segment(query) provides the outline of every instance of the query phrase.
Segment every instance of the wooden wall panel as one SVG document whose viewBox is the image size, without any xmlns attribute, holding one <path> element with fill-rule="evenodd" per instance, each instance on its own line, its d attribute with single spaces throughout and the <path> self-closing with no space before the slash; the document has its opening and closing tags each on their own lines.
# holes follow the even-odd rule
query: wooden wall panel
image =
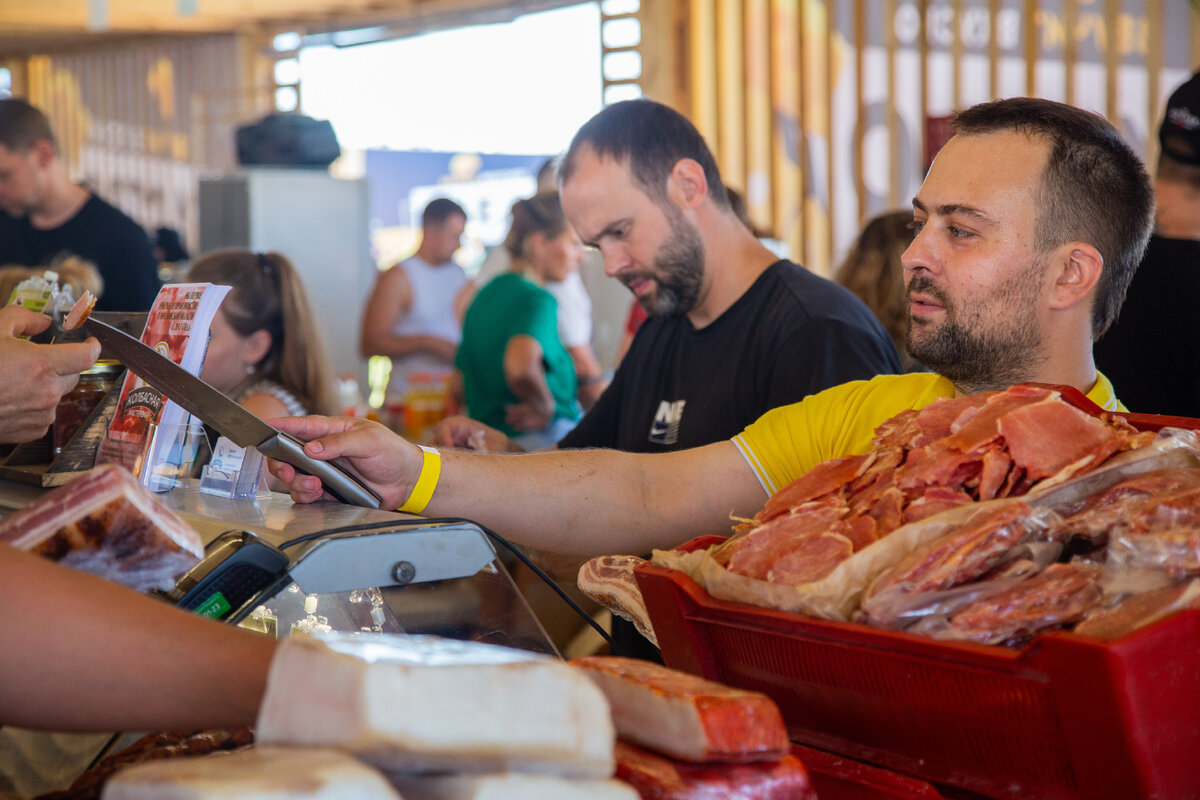
<svg viewBox="0 0 1200 800">
<path fill-rule="evenodd" d="M 684 28 L 694 73 L 688 77 L 691 94 L 683 107 L 707 136 L 735 188 L 746 188 L 753 221 L 785 242 L 792 256 L 820 273 L 829 274 L 866 218 L 894 207 L 907 207 L 926 169 L 926 147 L 954 110 L 982 101 L 1021 93 L 1071 102 L 1109 117 L 1149 161 L 1157 156 L 1156 130 L 1165 98 L 1200 62 L 1198 13 L 1189 4 L 1167 0 L 744 0 L 741 15 L 730 12 L 731 0 L 671 0 L 693 16 Z"/>
<path fill-rule="evenodd" d="M 197 232 L 196 197 L 199 175 L 206 170 L 224 170 L 236 166 L 233 136 L 234 128 L 269 111 L 272 87 L 252 84 L 246 76 L 256 74 L 246 58 L 260 52 L 236 35 L 218 35 L 124 48 L 31 57 L 25 61 L 13 93 L 24 96 L 48 113 L 73 178 L 85 183 L 148 229 L 164 226 L 179 228 L 188 244 L 195 244 Z"/>
</svg>

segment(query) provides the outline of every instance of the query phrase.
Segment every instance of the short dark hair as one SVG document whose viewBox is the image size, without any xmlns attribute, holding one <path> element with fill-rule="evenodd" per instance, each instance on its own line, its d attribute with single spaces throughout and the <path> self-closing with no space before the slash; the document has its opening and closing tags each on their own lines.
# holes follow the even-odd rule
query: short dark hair
<svg viewBox="0 0 1200 800">
<path fill-rule="evenodd" d="M 635 99 L 616 103 L 607 107 L 584 124 L 575 135 L 559 166 L 559 183 L 564 186 L 573 175 L 580 149 L 587 145 L 599 157 L 609 157 L 628 164 L 636 183 L 659 203 L 666 202 L 666 179 L 676 163 L 683 158 L 693 159 L 702 166 L 708 186 L 708 193 L 717 205 L 729 209 L 730 204 L 713 155 L 699 132 L 686 117 L 665 105 L 646 99 Z"/>
<path fill-rule="evenodd" d="M 44 113 L 23 99 L 15 98 L 0 99 L 0 144 L 12 151 L 27 152 L 38 140 L 47 140 L 57 147 L 56 141 L 50 124 Z"/>
<path fill-rule="evenodd" d="M 1093 338 L 1099 338 L 1116 319 L 1132 277 L 1143 256 L 1154 222 L 1154 193 L 1145 165 L 1112 124 L 1097 114 L 1054 101 L 1022 97 L 992 101 L 969 108 L 955 116 L 954 131 L 963 136 L 1011 130 L 1049 140 L 1051 149 L 1037 194 L 1036 246 L 1043 253 L 1070 241 L 1083 241 L 1095 246 L 1104 260 L 1093 308 Z"/>
<path fill-rule="evenodd" d="M 427 227 L 434 225 L 443 225 L 451 216 L 460 216 L 465 220 L 467 215 L 463 208 L 457 203 L 451 199 L 442 197 L 432 200 L 425 208 L 422 214 L 422 226 Z"/>
</svg>

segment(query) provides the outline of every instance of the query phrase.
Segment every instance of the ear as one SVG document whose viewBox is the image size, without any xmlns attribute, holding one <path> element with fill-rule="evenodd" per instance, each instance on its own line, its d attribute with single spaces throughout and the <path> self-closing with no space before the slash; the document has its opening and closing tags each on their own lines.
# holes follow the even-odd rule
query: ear
<svg viewBox="0 0 1200 800">
<path fill-rule="evenodd" d="M 55 147 L 48 139 L 39 139 L 32 144 L 29 152 L 35 163 L 40 168 L 44 168 L 50 164 L 55 155 Z"/>
<path fill-rule="evenodd" d="M 273 337 L 266 329 L 260 329 L 243 340 L 242 351 L 243 358 L 248 366 L 258 364 L 269 353 L 273 343 Z"/>
<path fill-rule="evenodd" d="M 1091 295 L 1099 280 L 1103 267 L 1103 258 L 1095 247 L 1083 242 L 1072 242 L 1057 249 L 1051 258 L 1051 262 L 1057 269 L 1050 300 L 1050 308 L 1057 310 L 1064 310 L 1073 307 Z"/>
<path fill-rule="evenodd" d="M 697 209 L 708 196 L 708 189 L 707 180 L 703 169 L 699 163 L 693 159 L 685 158 L 676 162 L 668 177 L 668 197 L 683 208 Z"/>
</svg>

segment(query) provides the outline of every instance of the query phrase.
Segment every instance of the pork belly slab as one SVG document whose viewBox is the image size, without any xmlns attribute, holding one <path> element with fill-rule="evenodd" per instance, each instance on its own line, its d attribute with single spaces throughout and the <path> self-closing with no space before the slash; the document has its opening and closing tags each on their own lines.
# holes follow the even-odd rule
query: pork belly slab
<svg viewBox="0 0 1200 800">
<path fill-rule="evenodd" d="M 273 660 L 257 725 L 257 741 L 261 744 L 336 747 L 391 773 L 435 771 L 476 772 L 518 771 L 594 779 L 612 776 L 614 731 L 606 700 L 597 687 L 581 672 L 558 660 L 510 648 L 422 636 L 328 634 L 284 639 Z"/>
<path fill-rule="evenodd" d="M 233 752 L 223 752 L 204 756 L 154 761 L 136 765 L 118 773 L 105 785 L 101 800 L 349 800 L 402 800 L 381 773 L 345 754 L 326 749 L 253 747 Z"/>
<path fill-rule="evenodd" d="M 760 693 L 729 687 L 647 661 L 618 657 L 590 656 L 574 659 L 570 663 L 588 675 L 603 691 L 612 710 L 613 721 L 620 738 L 681 760 L 697 762 L 711 761 L 742 762 L 777 760 L 787 753 L 789 746 L 786 729 L 778 708 L 770 698 Z"/>
<path fill-rule="evenodd" d="M 0 521 L 0 540 L 17 548 L 40 554 L 65 565 L 103 577 L 141 591 L 173 588 L 177 578 L 201 560 L 204 551 L 200 536 L 122 467 L 106 463 L 53 490 Z"/>
</svg>

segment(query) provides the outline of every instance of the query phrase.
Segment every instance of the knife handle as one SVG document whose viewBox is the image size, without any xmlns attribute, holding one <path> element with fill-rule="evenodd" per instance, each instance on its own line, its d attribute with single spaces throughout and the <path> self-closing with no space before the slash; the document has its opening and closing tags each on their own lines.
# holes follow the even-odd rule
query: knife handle
<svg viewBox="0 0 1200 800">
<path fill-rule="evenodd" d="M 304 453 L 302 442 L 282 432 L 259 444 L 257 448 L 264 456 L 288 463 L 300 471 L 320 478 L 326 489 L 342 502 L 359 506 L 378 509 L 382 504 L 382 500 L 347 471 L 331 462 L 313 459 Z"/>
</svg>

